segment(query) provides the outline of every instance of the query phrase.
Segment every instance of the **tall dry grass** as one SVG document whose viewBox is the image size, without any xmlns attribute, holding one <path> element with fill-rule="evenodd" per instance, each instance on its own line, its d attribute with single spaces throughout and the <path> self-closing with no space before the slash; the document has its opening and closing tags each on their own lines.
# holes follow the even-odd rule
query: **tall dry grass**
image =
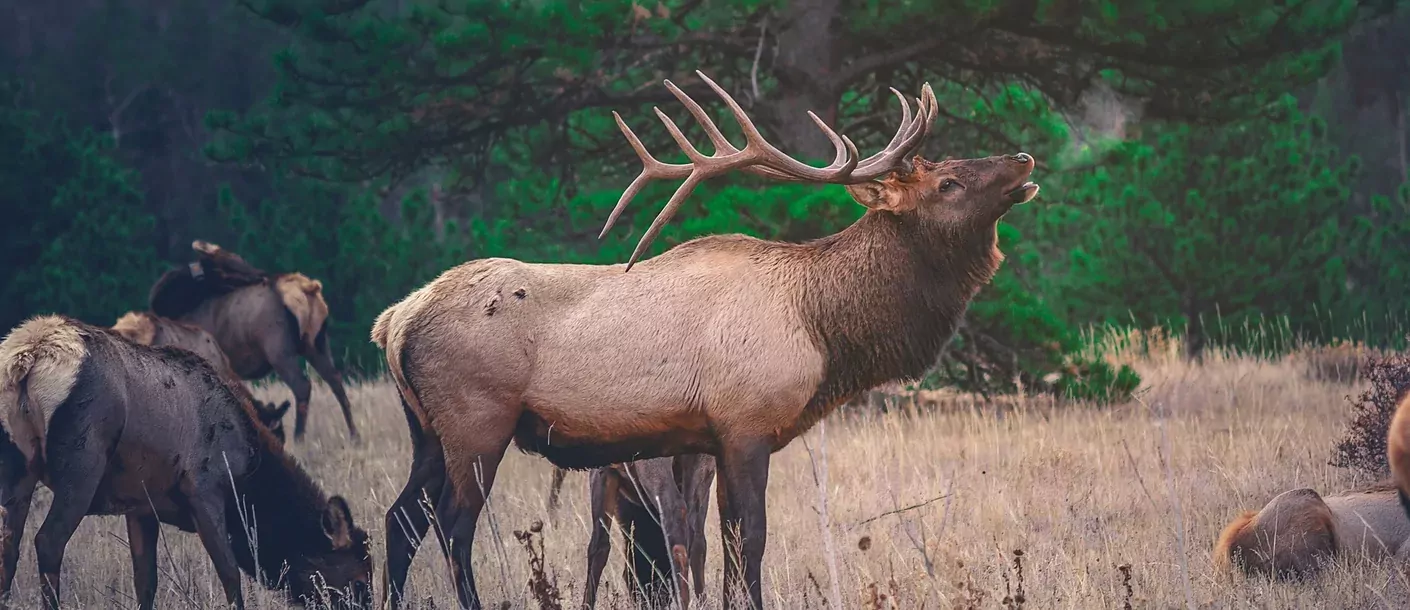
<svg viewBox="0 0 1410 610">
<path fill-rule="evenodd" d="M 886 413 L 846 408 L 774 457 L 768 499 L 769 533 L 764 575 L 767 602 L 775 608 L 1235 608 L 1318 608 L 1401 607 L 1410 590 L 1400 569 L 1349 558 L 1309 585 L 1222 581 L 1210 568 L 1210 547 L 1219 530 L 1240 509 L 1257 508 L 1280 491 L 1303 486 L 1332 494 L 1366 483 L 1326 464 L 1349 413 L 1344 396 L 1356 389 L 1312 379 L 1291 359 L 1272 363 L 1211 352 L 1202 366 L 1184 364 L 1175 339 L 1146 337 L 1106 356 L 1136 366 L 1146 380 L 1136 402 L 1103 409 L 1024 398 L 986 405 L 970 397 L 934 393 L 896 401 Z M 543 564 L 570 608 L 580 600 L 589 528 L 585 473 L 571 473 L 556 523 L 544 511 L 550 468 L 543 459 L 509 450 L 477 539 L 475 562 L 480 591 L 490 607 L 538 608 L 530 586 L 530 556 L 515 534 L 542 520 Z M 350 498 L 357 523 L 372 533 L 381 583 L 382 513 L 403 484 L 409 464 L 409 439 L 398 401 L 390 384 L 378 381 L 349 389 L 365 442 L 349 444 L 330 394 L 321 386 L 316 393 L 309 440 L 293 449 L 326 490 Z M 85 522 L 69 547 L 64 568 L 64 600 L 72 607 L 131 607 L 130 566 L 121 519 L 95 516 Z M 159 604 L 167 608 L 214 606 L 223 596 L 197 537 L 163 527 Z M 452 589 L 437 545 L 431 537 L 413 565 L 409 597 L 419 607 L 455 607 Z M 24 606 L 38 601 L 32 536 L 47 509 L 48 494 L 42 490 L 25 536 L 16 592 Z M 601 607 L 626 606 L 619 538 L 614 538 L 613 559 L 605 573 Z M 722 557 L 712 505 L 706 608 L 718 606 Z M 247 581 L 252 608 L 283 607 Z M 283 386 L 256 388 L 262 398 L 284 398 Z"/>
</svg>

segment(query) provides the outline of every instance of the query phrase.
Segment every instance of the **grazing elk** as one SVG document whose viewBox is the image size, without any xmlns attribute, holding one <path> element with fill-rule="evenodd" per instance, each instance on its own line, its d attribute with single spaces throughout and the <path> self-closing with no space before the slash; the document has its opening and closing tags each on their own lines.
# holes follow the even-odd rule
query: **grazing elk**
<svg viewBox="0 0 1410 610">
<path fill-rule="evenodd" d="M 242 608 L 241 569 L 269 587 L 288 587 L 296 599 L 321 599 L 326 592 L 341 606 L 370 603 L 371 561 L 366 533 L 354 525 L 346 500 L 327 497 L 264 427 L 257 425 L 250 404 L 202 358 L 184 349 L 138 345 L 113 332 L 59 316 L 39 316 L 26 321 L 0 342 L 0 493 L 0 502 L 6 511 L 5 530 L 15 534 L 4 541 L 0 596 L 10 591 L 32 493 L 39 482 L 53 491 L 53 502 L 34 540 L 45 607 L 58 608 L 63 550 L 85 515 L 126 516 L 138 606 L 151 609 L 157 590 L 157 540 L 160 521 L 197 534 L 213 562 L 228 601 Z"/>
<path fill-rule="evenodd" d="M 326 326 L 329 311 L 321 293 L 322 284 L 299 273 L 269 274 L 252 266 L 236 254 L 197 239 L 191 246 L 199 253 L 199 260 L 183 268 L 169 270 L 154 284 L 149 297 L 149 308 L 156 314 L 196 325 L 211 333 L 241 379 L 257 379 L 273 372 L 293 391 L 296 415 L 294 438 L 299 441 L 305 433 L 311 386 L 298 357 L 306 358 L 330 388 L 340 406 L 351 438 L 359 437 L 341 376 L 333 361 Z"/>
<path fill-rule="evenodd" d="M 581 469 L 655 457 L 707 452 L 718 459 L 717 497 L 726 553 L 723 603 L 742 587 L 755 607 L 762 607 L 761 566 L 766 534 L 765 496 L 770 457 L 846 400 L 885 381 L 919 377 L 934 364 L 974 295 L 1001 265 L 995 224 L 1012 206 L 1032 200 L 1039 188 L 1028 180 L 1036 161 L 1026 154 L 937 162 L 906 158 L 924 139 L 938 107 L 927 85 L 914 119 L 904 95 L 901 126 L 884 151 L 861 160 L 854 145 L 813 117 L 838 148 L 834 163 L 821 169 L 793 160 L 765 141 L 741 108 L 723 89 L 699 74 L 729 107 L 748 140 L 742 151 L 728 142 L 703 109 L 667 80 L 666 85 L 702 125 L 717 151 L 713 157 L 697 151 L 667 116 L 657 113 L 691 162 L 671 165 L 654 159 L 618 115 L 619 126 L 645 165 L 608 219 L 608 227 L 649 179 L 685 179 L 642 238 L 627 265 L 532 264 L 504 258 L 474 260 L 451 269 L 380 314 L 371 330 L 402 397 L 414 445 L 411 476 L 387 514 L 387 593 L 399 604 L 413 546 L 430 527 L 416 504 L 424 492 L 433 498 L 436 521 L 448 537 L 453 578 L 461 606 L 480 608 L 470 559 L 476 524 L 509 442 L 565 468 Z M 691 190 L 703 180 L 734 170 L 782 180 L 843 184 L 867 213 L 838 233 L 799 245 L 728 234 L 697 238 L 632 266 Z"/>
<path fill-rule="evenodd" d="M 600 577 L 610 555 L 612 519 L 623 532 L 625 552 L 629 554 L 625 576 L 628 588 L 642 596 L 638 599 L 647 607 L 665 607 L 671 603 L 673 594 L 677 594 L 682 608 L 688 608 L 691 597 L 687 572 L 694 581 L 695 596 L 703 595 L 706 552 L 705 521 L 709 501 L 708 493 L 715 474 L 714 458 L 708 455 L 687 454 L 629 462 L 595 469 L 590 477 L 592 535 L 587 549 L 588 559 L 583 608 L 589 610 L 595 606 Z"/>
<path fill-rule="evenodd" d="M 158 316 L 150 312 L 129 312 L 118 319 L 111 329 L 136 344 L 152 346 L 170 346 L 188 350 L 204 358 L 231 383 L 232 389 L 246 393 L 258 415 L 260 422 L 268 428 L 282 444 L 285 440 L 282 418 L 290 407 L 290 402 L 286 400 L 279 406 L 261 401 L 248 394 L 224 353 L 211 335 L 199 327 Z"/>
<path fill-rule="evenodd" d="M 1350 557 L 1410 559 L 1410 518 L 1401 507 L 1396 486 L 1388 483 L 1340 495 L 1323 497 L 1311 489 L 1290 490 L 1275 497 L 1259 512 L 1245 511 L 1227 526 L 1216 541 L 1213 554 L 1216 566 L 1227 575 L 1236 569 L 1246 574 L 1274 577 L 1278 579 L 1306 579 L 1318 573 L 1326 562 L 1337 556 Z"/>
</svg>

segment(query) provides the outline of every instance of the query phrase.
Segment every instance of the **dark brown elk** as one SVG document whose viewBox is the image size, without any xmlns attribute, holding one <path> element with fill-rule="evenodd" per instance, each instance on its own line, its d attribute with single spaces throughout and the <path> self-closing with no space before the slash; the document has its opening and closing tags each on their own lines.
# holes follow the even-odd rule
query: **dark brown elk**
<svg viewBox="0 0 1410 610">
<path fill-rule="evenodd" d="M 887 381 L 920 377 L 935 363 L 975 293 L 991 279 L 1002 261 L 995 225 L 1012 206 L 1033 199 L 1039 187 L 1028 180 L 1036 161 L 1026 154 L 937 162 L 909 156 L 925 137 L 938 106 L 927 86 L 913 118 L 907 101 L 900 128 L 884 151 L 861 160 L 852 142 L 818 122 L 838 150 L 834 163 L 819 169 L 791 159 L 766 142 L 733 98 L 706 78 L 739 122 L 749 143 L 735 149 L 696 103 L 668 81 L 667 86 L 705 129 L 717 152 L 711 157 L 697 151 L 663 113 L 662 120 L 691 161 L 677 166 L 654 160 L 620 118 L 618 123 L 645 165 L 608 221 L 652 178 L 681 178 L 684 182 L 640 241 L 633 262 L 696 184 L 735 169 L 781 180 L 843 184 L 867 213 L 839 233 L 804 243 L 778 243 L 733 234 L 696 238 L 633 266 L 533 264 L 502 258 L 474 260 L 451 269 L 380 314 L 372 330 L 404 402 L 415 448 L 409 481 L 387 514 L 387 593 L 399 603 L 413 546 L 430 527 L 416 503 L 425 494 L 434 499 L 434 516 L 449 539 L 450 563 L 461 606 L 481 608 L 470 560 L 476 524 L 509 442 L 563 467 L 581 469 L 655 457 L 707 452 L 718 460 L 717 497 L 726 552 L 723 603 L 737 591 L 762 608 L 761 565 L 767 532 L 764 502 L 770 457 L 846 400 Z"/>
<path fill-rule="evenodd" d="M 230 380 L 233 389 L 244 392 L 240 377 L 234 372 L 229 361 L 212 336 L 200 327 L 161 317 L 149 312 L 130 312 L 120 317 L 111 329 L 134 343 L 151 346 L 170 346 L 188 350 L 206 359 L 218 373 Z M 285 401 L 277 407 L 273 402 L 267 403 L 248 395 L 261 421 L 282 444 L 286 440 L 281 419 L 290 407 L 290 401 Z"/>
<path fill-rule="evenodd" d="M 629 557 L 624 576 L 629 590 L 634 592 L 642 606 L 656 608 L 669 606 L 675 597 L 683 608 L 688 608 L 691 600 L 689 581 L 693 579 L 695 596 L 703 595 L 706 552 L 705 523 L 709 500 L 708 493 L 715 474 L 714 458 L 708 455 L 689 454 L 617 464 L 593 470 L 590 479 L 592 535 L 587 549 L 588 563 L 582 608 L 589 610 L 595 606 L 601 574 L 610 555 L 612 521 L 622 530 L 625 550 Z"/>
<path fill-rule="evenodd" d="M 169 270 L 154 285 L 148 300 L 151 311 L 159 315 L 199 326 L 211 334 L 230 361 L 233 369 L 243 379 L 259 379 L 272 371 L 294 392 L 296 416 L 294 436 L 297 441 L 305 434 L 311 387 L 299 357 L 306 359 L 329 386 L 341 408 L 351 438 L 359 437 L 341 376 L 334 363 L 326 327 L 329 310 L 321 294 L 322 284 L 299 273 L 269 274 L 248 264 L 241 257 L 216 245 L 197 240 L 193 244 L 199 259 L 186 267 Z"/>
<path fill-rule="evenodd" d="M 58 316 L 39 316 L 24 322 L 0 343 L 0 504 L 5 510 L 3 561 L 0 595 L 9 594 L 33 492 L 39 482 L 54 492 L 51 507 L 34 539 L 45 607 L 58 608 L 61 566 L 69 539 L 86 515 L 123 515 L 127 521 L 137 603 L 142 608 L 152 608 L 157 590 L 157 546 L 159 522 L 198 534 L 215 567 L 228 601 L 242 608 L 241 569 L 269 587 L 286 587 L 297 600 L 331 597 L 340 607 L 370 603 L 371 561 L 366 533 L 355 526 L 345 499 L 326 496 L 257 420 L 251 405 L 203 359 L 183 348 L 138 346 L 112 331 Z"/>
</svg>

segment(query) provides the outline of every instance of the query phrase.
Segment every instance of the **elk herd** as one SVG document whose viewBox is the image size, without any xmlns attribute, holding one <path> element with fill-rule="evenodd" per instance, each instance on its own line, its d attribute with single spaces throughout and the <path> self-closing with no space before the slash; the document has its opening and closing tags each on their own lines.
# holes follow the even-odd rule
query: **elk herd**
<svg viewBox="0 0 1410 610">
<path fill-rule="evenodd" d="M 682 181 L 624 265 L 569 265 L 486 257 L 456 266 L 379 314 L 370 331 L 399 393 L 413 445 L 408 480 L 386 513 L 382 605 L 402 606 L 411 560 L 433 525 L 443 545 L 460 607 L 482 608 L 471 559 L 478 523 L 508 445 L 544 457 L 557 468 L 548 504 L 554 509 L 564 469 L 590 469 L 591 531 L 584 607 L 593 607 L 615 524 L 633 535 L 627 570 L 644 605 L 687 604 L 704 591 L 705 516 L 714 483 L 725 552 L 722 604 L 762 608 L 761 567 L 768 533 L 765 501 L 771 457 L 847 400 L 883 383 L 920 377 L 937 360 L 974 296 L 1002 264 L 995 225 L 1012 207 L 1035 198 L 1034 158 L 1025 153 L 937 162 L 916 155 L 939 109 L 927 84 L 914 108 L 900 92 L 900 126 L 883 150 L 863 159 L 853 141 L 809 114 L 836 149 L 832 163 L 820 168 L 796 161 L 769 143 L 727 91 L 697 73 L 724 103 L 744 134 L 742 149 L 726 138 L 705 110 L 670 81 L 664 82 L 709 138 L 715 153 L 702 154 L 664 112 L 656 113 L 689 162 L 659 162 L 616 112 L 616 122 L 643 165 L 606 221 L 605 234 L 649 180 Z M 0 345 L 0 499 L 7 535 L 0 537 L 0 594 L 9 595 L 33 492 L 41 482 L 55 497 L 34 539 L 44 606 L 58 608 L 64 548 L 85 515 L 119 515 L 126 518 L 137 606 L 151 609 L 156 596 L 159 523 L 197 534 L 230 604 L 243 608 L 241 572 L 299 602 L 371 608 L 373 563 L 367 533 L 354 523 L 347 499 L 328 495 L 286 452 L 282 417 L 291 405 L 259 402 L 242 383 L 274 373 L 294 392 L 294 443 L 304 438 L 311 390 L 301 358 L 329 384 L 353 439 L 359 434 L 328 340 L 329 311 L 319 282 L 298 273 L 269 274 L 214 244 L 196 241 L 196 260 L 156 279 L 145 310 L 130 312 L 105 329 L 60 315 L 38 315 L 11 330 Z M 1216 560 L 1254 572 L 1303 575 L 1327 556 L 1375 545 L 1385 555 L 1404 556 L 1410 540 L 1405 484 L 1410 481 L 1410 414 L 1397 414 L 1389 445 L 1396 484 L 1325 498 L 1310 490 L 1292 490 L 1230 524 L 1216 545 Z M 703 236 L 644 259 L 648 246 L 697 185 L 712 177 L 736 171 L 778 181 L 841 184 L 866 212 L 837 234 L 802 243 L 773 242 L 737 235 Z"/>
</svg>

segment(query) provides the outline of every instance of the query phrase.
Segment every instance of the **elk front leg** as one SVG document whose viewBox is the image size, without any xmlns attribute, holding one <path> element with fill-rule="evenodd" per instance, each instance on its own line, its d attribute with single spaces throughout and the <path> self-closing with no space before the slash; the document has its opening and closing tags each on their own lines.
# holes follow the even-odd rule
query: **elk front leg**
<svg viewBox="0 0 1410 610">
<path fill-rule="evenodd" d="M 745 442 L 736 441 L 725 446 L 717 461 L 719 470 L 718 490 L 725 563 L 723 606 L 728 609 L 733 607 L 737 592 L 747 592 L 748 600 L 754 610 L 762 610 L 761 563 L 765 548 L 767 529 L 765 503 L 769 462 L 773 447 L 766 440 Z"/>
<path fill-rule="evenodd" d="M 208 485 L 194 493 L 188 493 L 192 516 L 195 523 L 198 535 L 213 564 L 226 596 L 228 604 L 239 610 L 243 610 L 244 604 L 239 568 L 228 537 L 223 504 L 224 492 L 214 485 Z"/>
</svg>

